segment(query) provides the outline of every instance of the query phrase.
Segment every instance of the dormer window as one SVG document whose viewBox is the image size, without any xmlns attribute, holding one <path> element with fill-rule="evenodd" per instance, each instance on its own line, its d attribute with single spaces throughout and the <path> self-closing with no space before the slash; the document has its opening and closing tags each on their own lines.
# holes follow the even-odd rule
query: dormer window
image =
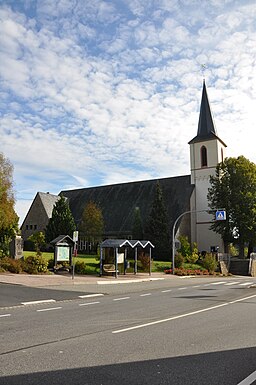
<svg viewBox="0 0 256 385">
<path fill-rule="evenodd" d="M 205 146 L 202 146 L 201 149 L 201 167 L 207 167 L 207 150 Z"/>
</svg>

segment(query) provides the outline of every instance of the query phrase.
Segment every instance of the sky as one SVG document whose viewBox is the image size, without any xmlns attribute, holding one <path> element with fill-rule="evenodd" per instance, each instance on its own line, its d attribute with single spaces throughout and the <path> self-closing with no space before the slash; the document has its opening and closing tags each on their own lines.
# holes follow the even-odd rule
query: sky
<svg viewBox="0 0 256 385">
<path fill-rule="evenodd" d="M 0 0 L 0 151 L 10 160 L 14 167 L 13 177 L 17 211 L 21 224 L 33 199 L 38 191 L 58 194 L 62 190 L 190 174 L 189 153 L 189 142 L 197 133 L 203 78 L 206 82 L 207 90 L 218 136 L 227 144 L 227 157 L 243 155 L 256 164 L 255 138 L 256 82 L 256 0 L 9 0 Z"/>
</svg>

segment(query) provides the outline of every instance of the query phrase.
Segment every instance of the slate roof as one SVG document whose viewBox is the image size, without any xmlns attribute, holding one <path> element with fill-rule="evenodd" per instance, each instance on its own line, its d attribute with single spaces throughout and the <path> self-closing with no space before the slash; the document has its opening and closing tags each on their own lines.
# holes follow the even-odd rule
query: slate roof
<svg viewBox="0 0 256 385">
<path fill-rule="evenodd" d="M 41 200 L 48 217 L 49 218 L 51 218 L 52 214 L 53 207 L 57 201 L 58 201 L 60 197 L 59 196 L 48 193 L 38 192 L 38 194 Z"/>
<path fill-rule="evenodd" d="M 171 226 L 175 219 L 183 212 L 190 209 L 190 198 L 194 187 L 190 182 L 190 175 L 150 180 L 110 185 L 62 191 L 61 194 L 68 198 L 71 211 L 77 224 L 79 225 L 84 208 L 89 201 L 96 203 L 101 209 L 103 214 L 105 226 L 105 235 L 108 236 L 114 235 L 116 237 L 126 236 L 132 232 L 134 212 L 135 208 L 139 207 L 144 226 L 150 213 L 155 192 L 155 188 L 158 180 L 162 189 L 168 216 Z"/>
<path fill-rule="evenodd" d="M 213 118 L 210 106 L 206 88 L 205 81 L 203 83 L 202 97 L 201 102 L 199 119 L 197 135 L 188 143 L 190 144 L 207 140 L 218 139 L 226 148 L 227 146 L 226 145 L 217 135 Z"/>
</svg>

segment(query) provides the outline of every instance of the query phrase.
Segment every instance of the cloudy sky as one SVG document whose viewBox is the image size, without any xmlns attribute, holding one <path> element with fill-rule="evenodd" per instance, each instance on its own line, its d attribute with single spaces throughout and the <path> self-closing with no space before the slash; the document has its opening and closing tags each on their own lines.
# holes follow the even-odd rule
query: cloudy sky
<svg viewBox="0 0 256 385">
<path fill-rule="evenodd" d="M 0 0 L 0 150 L 14 164 L 14 179 L 17 203 L 16 210 L 22 221 L 37 191 L 49 192 L 57 194 L 62 190 L 170 176 L 190 174 L 188 141 L 196 135 L 198 122 L 203 76 L 205 80 L 218 135 L 228 145 L 227 156 L 243 155 L 256 163 L 255 139 L 256 97 L 256 0 L 6 0 Z"/>
</svg>

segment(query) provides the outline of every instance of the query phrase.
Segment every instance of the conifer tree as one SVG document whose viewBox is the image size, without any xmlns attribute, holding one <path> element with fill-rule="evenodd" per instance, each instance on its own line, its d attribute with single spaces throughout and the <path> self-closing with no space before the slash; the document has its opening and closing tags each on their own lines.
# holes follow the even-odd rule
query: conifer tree
<svg viewBox="0 0 256 385">
<path fill-rule="evenodd" d="M 163 193 L 159 181 L 158 181 L 156 185 L 155 194 L 151 210 L 146 228 L 147 239 L 151 241 L 155 247 L 152 251 L 152 254 L 155 259 L 162 260 L 170 260 L 171 250 L 170 251 L 169 233 L 168 229 L 169 229 L 167 216 L 167 212 L 163 197 Z"/>
<path fill-rule="evenodd" d="M 141 215 L 139 207 L 136 207 L 134 211 L 134 216 L 132 232 L 132 238 L 136 240 L 143 240 L 143 227 L 142 222 Z"/>
<path fill-rule="evenodd" d="M 91 245 L 100 242 L 102 239 L 104 228 L 104 221 L 102 212 L 100 208 L 97 204 L 91 201 L 90 200 L 85 207 L 82 215 L 82 219 L 79 227 L 79 231 L 80 231 L 82 236 L 84 236 L 86 241 L 90 243 Z"/>
<path fill-rule="evenodd" d="M 68 204 L 68 200 L 63 196 L 61 195 L 59 200 L 55 204 L 53 208 L 52 215 L 46 228 L 45 235 L 47 244 L 60 235 L 68 235 L 73 238 L 73 233 L 76 229 L 76 227 L 74 219 Z"/>
</svg>

